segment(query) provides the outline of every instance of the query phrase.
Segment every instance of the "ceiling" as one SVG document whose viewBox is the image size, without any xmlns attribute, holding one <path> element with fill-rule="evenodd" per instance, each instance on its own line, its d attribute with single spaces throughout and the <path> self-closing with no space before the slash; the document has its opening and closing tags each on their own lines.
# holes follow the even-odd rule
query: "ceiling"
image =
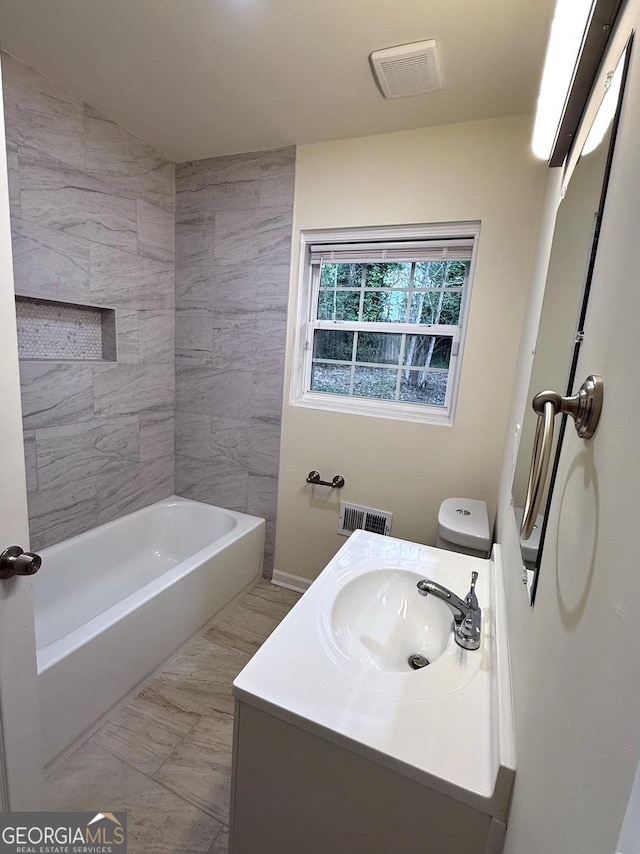
<svg viewBox="0 0 640 854">
<path fill-rule="evenodd" d="M 0 43 L 3 49 L 57 82 L 178 162 L 226 154 L 533 112 L 555 0 L 263 0 L 0 0 Z M 431 38 L 438 41 L 445 86 L 438 93 L 391 100 L 382 99 L 371 75 L 367 56 L 375 49 Z"/>
</svg>

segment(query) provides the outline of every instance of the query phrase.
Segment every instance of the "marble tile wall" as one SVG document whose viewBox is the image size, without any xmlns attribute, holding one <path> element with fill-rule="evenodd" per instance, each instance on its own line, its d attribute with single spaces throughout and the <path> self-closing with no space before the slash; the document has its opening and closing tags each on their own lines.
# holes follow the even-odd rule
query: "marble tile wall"
<svg viewBox="0 0 640 854">
<path fill-rule="evenodd" d="M 116 308 L 118 363 L 23 360 L 21 370 L 32 548 L 42 548 L 171 494 L 174 489 L 174 406 L 175 168 L 172 162 L 85 103 L 4 53 L 2 59 L 16 293 L 23 296 Z"/>
<path fill-rule="evenodd" d="M 176 174 L 176 492 L 184 496 L 265 517 L 267 521 L 265 576 L 271 576 L 273 561 L 283 377 L 292 226 L 295 155 L 294 147 L 178 164 Z"/>
</svg>

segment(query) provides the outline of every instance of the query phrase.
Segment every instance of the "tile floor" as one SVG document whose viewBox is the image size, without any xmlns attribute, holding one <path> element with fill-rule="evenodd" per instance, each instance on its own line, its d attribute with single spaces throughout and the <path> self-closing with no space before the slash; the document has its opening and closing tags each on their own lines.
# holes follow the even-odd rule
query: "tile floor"
<svg viewBox="0 0 640 854">
<path fill-rule="evenodd" d="M 52 810 L 127 810 L 128 816 L 129 854 L 227 854 L 233 719 L 233 702 L 231 688 L 233 679 L 299 598 L 298 594 L 262 581 L 224 610 L 212 626 L 189 644 L 188 648 L 69 757 L 46 780 L 46 790 Z"/>
</svg>

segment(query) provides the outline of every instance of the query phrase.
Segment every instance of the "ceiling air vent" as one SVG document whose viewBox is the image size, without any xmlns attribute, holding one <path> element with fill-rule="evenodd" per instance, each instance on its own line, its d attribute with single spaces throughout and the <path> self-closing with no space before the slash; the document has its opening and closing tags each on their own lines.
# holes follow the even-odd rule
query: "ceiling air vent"
<svg viewBox="0 0 640 854">
<path fill-rule="evenodd" d="M 341 502 L 339 523 L 337 533 L 348 537 L 354 531 L 359 529 L 383 535 L 389 535 L 391 527 L 392 513 L 349 503 Z"/>
<path fill-rule="evenodd" d="M 427 40 L 389 48 L 371 52 L 370 59 L 374 76 L 383 95 L 388 98 L 392 98 L 425 94 L 439 89 L 442 85 L 437 52 L 437 44 L 435 40 Z"/>
</svg>

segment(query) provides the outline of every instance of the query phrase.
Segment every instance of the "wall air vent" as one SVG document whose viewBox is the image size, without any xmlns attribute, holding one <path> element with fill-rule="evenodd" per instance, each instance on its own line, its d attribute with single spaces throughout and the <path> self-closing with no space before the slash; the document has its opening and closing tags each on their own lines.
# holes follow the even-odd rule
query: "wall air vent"
<svg viewBox="0 0 640 854">
<path fill-rule="evenodd" d="M 353 531 L 360 529 L 370 532 L 386 535 L 390 533 L 392 517 L 392 513 L 367 507 L 344 502 L 341 502 L 339 523 L 337 533 L 348 537 Z"/>
<path fill-rule="evenodd" d="M 425 94 L 441 88 L 442 84 L 437 49 L 436 40 L 426 40 L 420 42 L 388 48 L 372 52 L 370 58 L 373 74 L 384 97 L 393 98 Z"/>
</svg>

